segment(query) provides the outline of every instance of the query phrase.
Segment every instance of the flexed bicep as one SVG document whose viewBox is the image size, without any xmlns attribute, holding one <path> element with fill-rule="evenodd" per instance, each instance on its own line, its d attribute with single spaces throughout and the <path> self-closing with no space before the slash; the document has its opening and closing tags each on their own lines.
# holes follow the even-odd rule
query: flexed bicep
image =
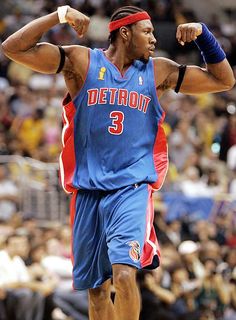
<svg viewBox="0 0 236 320">
<path fill-rule="evenodd" d="M 61 58 L 59 47 L 48 43 L 39 43 L 33 47 L 26 51 L 11 52 L 5 51 L 5 55 L 16 62 L 21 64 L 35 71 L 42 73 L 48 74 L 52 74 L 56 73 L 60 64 Z"/>
<path fill-rule="evenodd" d="M 227 60 L 225 59 L 219 63 L 209 64 L 204 68 L 197 66 L 192 65 L 182 66 L 171 60 L 166 58 L 158 58 L 154 60 L 157 88 L 162 93 L 167 90 L 170 89 L 187 94 L 191 94 L 210 93 L 219 92 L 229 90 L 234 84 L 234 79 L 233 75 L 232 70 Z"/>
<path fill-rule="evenodd" d="M 7 38 L 2 44 L 2 51 L 7 57 L 35 71 L 43 73 L 52 74 L 56 72 L 60 63 L 61 59 L 60 51 L 58 47 L 52 44 L 46 43 L 38 43 L 43 35 L 43 34 L 59 23 L 59 19 L 58 12 L 54 12 L 52 13 L 34 20 L 30 22 Z M 67 11 L 65 12 L 65 20 L 75 29 L 79 36 L 83 36 L 87 30 L 89 23 L 89 18 L 80 12 L 67 6 Z M 67 62 L 70 59 L 66 59 Z"/>
<path fill-rule="evenodd" d="M 217 64 L 207 65 L 207 68 L 202 68 L 198 66 L 187 66 L 185 74 L 179 91 L 183 93 L 190 94 L 211 93 L 220 92 L 228 90 L 232 87 L 233 81 L 231 78 L 231 70 L 228 62 L 225 58 L 225 60 Z"/>
</svg>

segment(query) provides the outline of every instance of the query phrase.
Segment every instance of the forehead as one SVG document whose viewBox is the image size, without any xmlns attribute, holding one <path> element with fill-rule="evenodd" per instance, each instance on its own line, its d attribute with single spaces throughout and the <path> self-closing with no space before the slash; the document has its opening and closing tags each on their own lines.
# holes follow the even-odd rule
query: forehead
<svg viewBox="0 0 236 320">
<path fill-rule="evenodd" d="M 147 28 L 152 30 L 152 31 L 154 30 L 153 25 L 151 21 L 152 20 L 147 19 L 146 20 L 142 20 L 135 23 L 135 27 L 138 29 L 143 30 L 141 29 L 145 29 Z"/>
</svg>

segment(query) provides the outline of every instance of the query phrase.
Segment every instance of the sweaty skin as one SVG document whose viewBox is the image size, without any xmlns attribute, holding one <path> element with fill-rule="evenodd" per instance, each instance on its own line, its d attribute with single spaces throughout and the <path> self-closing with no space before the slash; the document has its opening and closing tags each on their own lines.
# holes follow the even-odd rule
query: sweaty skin
<svg viewBox="0 0 236 320">
<path fill-rule="evenodd" d="M 57 12 L 53 13 L 32 21 L 9 37 L 2 45 L 4 54 L 13 60 L 35 71 L 47 74 L 55 74 L 60 63 L 60 55 L 58 47 L 49 43 L 38 43 L 43 34 L 59 23 Z M 115 304 L 110 300 L 110 280 L 106 281 L 98 288 L 89 290 L 89 312 L 91 320 L 138 320 L 140 311 L 140 297 L 136 282 L 136 269 L 128 265 L 114 264 L 112 268 L 113 274 L 113 282 L 116 292 Z M 156 40 L 153 34 L 153 26 L 150 20 L 142 20 L 129 27 L 121 27 L 117 38 L 105 52 L 106 57 L 119 68 L 122 75 L 136 58 L 146 62 L 149 57 L 154 55 Z M 188 66 L 180 91 L 187 94 L 208 93 L 224 91 L 231 89 L 235 83 L 233 72 L 228 62 L 225 58 L 222 62 L 214 64 L 208 64 L 204 69 L 197 66 Z M 62 70 L 68 91 L 73 99 L 81 88 L 85 80 L 89 62 L 89 49 L 78 45 L 63 46 L 66 54 L 66 61 Z M 166 90 L 175 88 L 179 73 L 179 64 L 169 59 L 159 57 L 154 59 L 154 68 L 157 94 L 159 99 Z M 79 37 L 83 37 L 89 27 L 89 18 L 79 11 L 69 7 L 66 16 L 66 20 L 77 33 Z M 200 23 L 189 23 L 178 26 L 176 36 L 179 43 L 183 45 L 196 39 L 203 31 Z"/>
</svg>

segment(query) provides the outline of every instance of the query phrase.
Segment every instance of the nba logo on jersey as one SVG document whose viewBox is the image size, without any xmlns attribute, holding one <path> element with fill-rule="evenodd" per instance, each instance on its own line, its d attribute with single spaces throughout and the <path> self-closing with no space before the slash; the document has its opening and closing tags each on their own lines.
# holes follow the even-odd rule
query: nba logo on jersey
<svg viewBox="0 0 236 320">
<path fill-rule="evenodd" d="M 142 76 L 139 76 L 139 85 L 143 85 L 143 80 Z"/>
<path fill-rule="evenodd" d="M 105 67 L 101 67 L 99 73 L 98 80 L 104 80 L 104 76 L 106 71 L 106 68 Z"/>
</svg>

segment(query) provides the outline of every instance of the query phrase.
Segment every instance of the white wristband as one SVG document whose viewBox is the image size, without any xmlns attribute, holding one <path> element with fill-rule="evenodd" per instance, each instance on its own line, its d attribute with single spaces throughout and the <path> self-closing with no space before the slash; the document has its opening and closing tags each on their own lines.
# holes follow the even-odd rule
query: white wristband
<svg viewBox="0 0 236 320">
<path fill-rule="evenodd" d="M 66 16 L 66 14 L 68 10 L 69 6 L 67 5 L 63 6 L 61 6 L 57 8 L 57 11 L 60 24 L 61 23 L 67 23 Z"/>
</svg>

